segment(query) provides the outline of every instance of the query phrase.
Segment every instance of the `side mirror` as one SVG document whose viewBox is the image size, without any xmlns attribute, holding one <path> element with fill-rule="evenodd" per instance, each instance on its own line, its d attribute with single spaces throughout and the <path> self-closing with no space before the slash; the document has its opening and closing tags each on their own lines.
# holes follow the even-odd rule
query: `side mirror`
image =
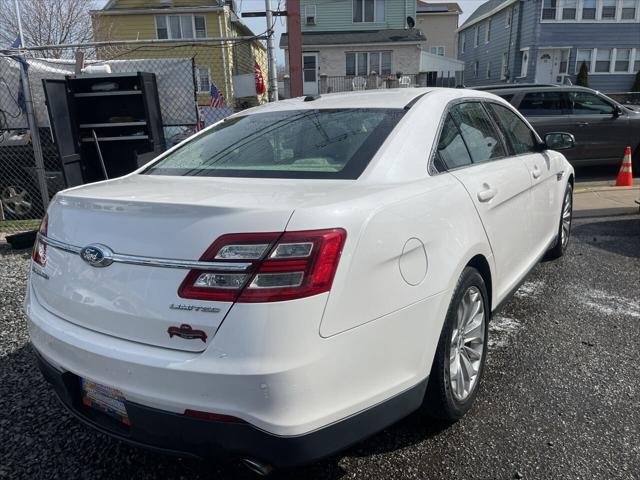
<svg viewBox="0 0 640 480">
<path fill-rule="evenodd" d="M 613 114 L 614 117 L 618 117 L 622 115 L 623 114 L 623 110 L 622 109 L 619 105 L 615 105 L 614 107 Z"/>
<path fill-rule="evenodd" d="M 556 150 L 564 150 L 569 149 L 575 147 L 575 138 L 572 134 L 564 132 L 553 132 L 546 134 L 544 138 L 545 146 L 547 149 Z"/>
</svg>

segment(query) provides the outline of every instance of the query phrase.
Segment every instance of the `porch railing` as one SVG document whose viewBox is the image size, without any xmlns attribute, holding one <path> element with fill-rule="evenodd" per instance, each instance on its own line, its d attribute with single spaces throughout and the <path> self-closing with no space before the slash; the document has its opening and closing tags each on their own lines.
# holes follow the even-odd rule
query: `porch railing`
<svg viewBox="0 0 640 480">
<path fill-rule="evenodd" d="M 443 87 L 454 87 L 462 83 L 462 79 L 453 72 L 449 76 L 447 72 L 422 72 L 417 74 L 384 75 L 372 74 L 364 76 L 330 76 L 321 74 L 319 81 L 319 91 L 321 94 L 328 93 L 356 91 L 393 88 L 426 87 L 434 86 Z"/>
</svg>

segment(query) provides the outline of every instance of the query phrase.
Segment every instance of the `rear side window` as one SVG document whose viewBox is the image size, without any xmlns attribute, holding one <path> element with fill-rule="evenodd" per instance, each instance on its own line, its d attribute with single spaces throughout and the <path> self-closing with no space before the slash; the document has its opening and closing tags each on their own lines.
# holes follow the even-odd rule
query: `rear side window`
<svg viewBox="0 0 640 480">
<path fill-rule="evenodd" d="M 501 130 L 511 147 L 512 152 L 517 155 L 536 151 L 537 140 L 533 132 L 522 119 L 508 108 L 491 102 L 487 107 L 492 111 Z"/>
<path fill-rule="evenodd" d="M 559 115 L 563 114 L 564 94 L 563 92 L 532 92 L 525 94 L 519 105 L 518 109 L 524 116 L 536 116 Z"/>
<path fill-rule="evenodd" d="M 447 115 L 440 137 L 437 150 L 436 168 L 441 171 L 453 169 L 468 165 L 472 163 L 469 153 L 459 130 L 450 115 Z"/>
<path fill-rule="evenodd" d="M 614 109 L 613 105 L 608 102 L 597 95 L 587 92 L 569 92 L 569 98 L 572 114 L 579 115 L 586 115 L 593 114 L 591 115 L 604 114 L 609 115 L 613 114 Z"/>
<path fill-rule="evenodd" d="M 294 110 L 253 114 L 231 118 L 193 139 L 148 168 L 144 173 L 160 175 L 273 178 L 302 178 L 357 179 L 404 113 L 404 110 L 388 109 L 319 109 L 315 110 Z"/>
<path fill-rule="evenodd" d="M 489 116 L 480 102 L 470 102 L 456 105 L 451 110 L 451 114 L 467 146 L 471 156 L 473 163 L 481 163 L 500 158 L 505 157 L 505 149 L 501 141 L 498 133 L 495 129 Z"/>
</svg>

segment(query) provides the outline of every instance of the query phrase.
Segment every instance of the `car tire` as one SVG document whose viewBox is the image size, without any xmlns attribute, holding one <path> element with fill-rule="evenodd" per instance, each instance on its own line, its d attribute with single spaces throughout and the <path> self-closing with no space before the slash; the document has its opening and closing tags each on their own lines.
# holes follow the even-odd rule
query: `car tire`
<svg viewBox="0 0 640 480">
<path fill-rule="evenodd" d="M 9 178 L 0 182 L 0 201 L 2 204 L 5 218 L 11 220 L 36 219 L 42 216 L 42 204 L 37 186 L 27 180 L 15 178 Z"/>
<path fill-rule="evenodd" d="M 423 409 L 429 416 L 448 421 L 455 421 L 461 418 L 471 407 L 475 399 L 483 372 L 486 358 L 488 334 L 488 324 L 490 317 L 490 304 L 484 279 L 474 267 L 466 267 L 461 275 L 452 297 L 438 344 L 428 383 Z"/>
<path fill-rule="evenodd" d="M 557 259 L 563 256 L 569 243 L 572 223 L 573 195 L 573 185 L 569 182 L 565 190 L 561 211 L 556 243 L 546 254 L 545 257 L 550 260 Z"/>
</svg>

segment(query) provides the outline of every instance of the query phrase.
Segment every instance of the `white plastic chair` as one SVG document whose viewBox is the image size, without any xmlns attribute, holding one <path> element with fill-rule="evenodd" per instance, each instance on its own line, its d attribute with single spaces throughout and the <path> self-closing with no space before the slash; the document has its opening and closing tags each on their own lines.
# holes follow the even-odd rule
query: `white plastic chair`
<svg viewBox="0 0 640 480">
<path fill-rule="evenodd" d="M 407 88 L 411 86 L 411 77 L 404 75 L 406 76 L 402 76 L 399 80 L 399 86 L 402 88 Z"/>
<path fill-rule="evenodd" d="M 354 91 L 356 91 L 365 90 L 367 82 L 365 78 L 358 76 L 353 78 L 352 83 L 352 87 Z"/>
</svg>

